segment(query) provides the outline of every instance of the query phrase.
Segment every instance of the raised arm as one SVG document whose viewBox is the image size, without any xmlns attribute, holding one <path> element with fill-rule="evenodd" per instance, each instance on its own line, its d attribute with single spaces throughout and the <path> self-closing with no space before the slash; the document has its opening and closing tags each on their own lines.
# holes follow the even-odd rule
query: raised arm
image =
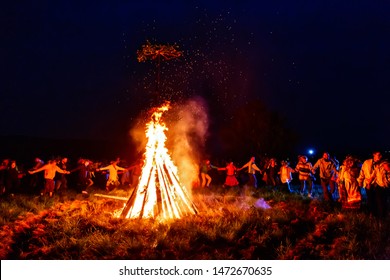
<svg viewBox="0 0 390 280">
<path fill-rule="evenodd" d="M 127 168 L 125 168 L 117 166 L 117 169 L 123 171 L 123 170 L 127 170 Z"/>
<path fill-rule="evenodd" d="M 104 167 L 98 168 L 97 171 L 108 170 L 110 166 L 106 166 Z"/>
<path fill-rule="evenodd" d="M 40 168 L 33 170 L 29 170 L 29 172 L 28 170 L 29 174 L 33 174 L 44 170 L 47 169 L 48 165 L 45 165 Z"/>
</svg>

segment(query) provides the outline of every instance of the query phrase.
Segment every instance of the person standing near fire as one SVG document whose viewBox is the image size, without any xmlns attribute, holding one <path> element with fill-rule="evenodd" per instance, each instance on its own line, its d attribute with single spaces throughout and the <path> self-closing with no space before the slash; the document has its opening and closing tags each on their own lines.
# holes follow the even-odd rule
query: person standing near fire
<svg viewBox="0 0 390 280">
<path fill-rule="evenodd" d="M 277 163 L 275 158 L 271 158 L 268 162 L 264 171 L 267 175 L 267 179 L 266 182 L 267 186 L 274 188 L 278 185 L 278 177 L 277 179 L 278 172 L 277 167 Z"/>
<path fill-rule="evenodd" d="M 77 170 L 77 190 L 82 192 L 81 193 L 84 195 L 88 195 L 88 193 L 87 189 L 94 184 L 92 177 L 94 177 L 94 174 L 91 166 L 92 162 L 93 161 L 87 160 L 89 159 L 80 158 L 77 163 L 77 167 L 74 169 L 70 171 L 72 172 L 76 172 Z"/>
<path fill-rule="evenodd" d="M 335 165 L 334 161 L 332 161 L 328 152 L 324 152 L 322 158 L 318 159 L 316 163 L 314 165 L 312 169 L 313 174 L 315 173 L 318 168 L 320 172 L 319 176 L 320 178 L 320 182 L 322 189 L 325 202 L 326 201 L 333 201 L 333 195 L 336 189 L 335 182 L 331 180 L 333 175 L 333 174 L 337 172 L 339 167 Z"/>
<path fill-rule="evenodd" d="M 212 180 L 211 176 L 208 174 L 211 169 L 218 169 L 218 167 L 211 165 L 210 160 L 207 159 L 203 161 L 203 163 L 200 168 L 201 180 L 201 186 L 202 188 L 206 187 L 209 188 Z"/>
<path fill-rule="evenodd" d="M 387 217 L 388 211 L 387 199 L 389 195 L 390 183 L 390 164 L 388 160 L 382 159 L 382 154 L 379 152 L 375 152 L 373 156 L 373 171 L 368 181 L 368 189 L 370 189 L 371 194 L 373 202 L 373 205 L 370 213 L 376 217 L 381 219 L 385 219 Z"/>
<path fill-rule="evenodd" d="M 44 175 L 43 177 L 41 173 L 40 174 L 36 174 L 30 177 L 30 182 L 31 192 L 36 193 L 42 193 L 45 184 Z M 31 170 L 33 171 L 38 169 L 44 166 L 45 164 L 45 162 L 41 159 L 37 157 L 34 160 L 34 165 Z"/>
<path fill-rule="evenodd" d="M 57 166 L 57 164 L 55 160 L 50 160 L 49 163 L 40 168 L 33 170 L 27 171 L 31 174 L 34 174 L 41 171 L 44 171 L 45 186 L 43 192 L 41 192 L 41 196 L 46 195 L 44 194 L 49 193 L 49 197 L 52 197 L 55 186 L 54 178 L 57 172 L 67 174 L 71 173 L 69 171 L 63 170 Z"/>
<path fill-rule="evenodd" d="M 109 174 L 109 176 L 106 182 L 106 190 L 109 191 L 113 190 L 116 187 L 120 185 L 119 177 L 118 175 L 118 171 L 123 171 L 127 169 L 117 165 L 118 161 L 118 160 L 110 162 L 110 165 L 103 167 L 97 169 L 97 171 L 101 171 L 108 170 Z"/>
<path fill-rule="evenodd" d="M 303 155 L 299 156 L 298 157 L 298 162 L 295 168 L 295 171 L 298 172 L 298 177 L 301 185 L 300 186 L 300 194 L 303 195 L 305 194 L 305 189 L 307 189 L 309 198 L 313 197 L 312 189 L 313 187 L 313 177 L 312 164 L 309 162 L 307 157 Z"/>
<path fill-rule="evenodd" d="M 142 171 L 142 169 L 144 162 L 142 159 L 138 159 L 135 164 L 131 166 L 127 169 L 129 173 L 130 171 L 131 173 L 131 186 L 133 187 L 137 187 L 139 182 Z"/>
<path fill-rule="evenodd" d="M 370 214 L 376 215 L 377 213 L 375 199 L 375 192 L 374 188 L 371 188 L 371 177 L 373 176 L 375 167 L 381 160 L 382 158 L 382 154 L 378 151 L 374 151 L 372 154 L 372 158 L 366 159 L 363 163 L 360 170 L 359 176 L 357 180 L 360 187 L 361 187 L 365 190 L 366 194 L 367 204 L 367 209 Z"/>
<path fill-rule="evenodd" d="M 239 171 L 245 168 L 247 168 L 247 172 L 249 176 L 249 184 L 253 186 L 253 187 L 257 189 L 258 187 L 258 181 L 256 175 L 256 171 L 262 174 L 262 172 L 259 167 L 255 164 L 255 158 L 253 155 L 250 160 L 244 165 L 240 168 L 236 170 Z"/>
<path fill-rule="evenodd" d="M 292 182 L 293 176 L 292 178 L 292 173 L 295 173 L 295 170 L 291 167 L 289 166 L 289 162 L 284 160 L 281 161 L 281 166 L 278 173 L 280 177 L 281 187 L 283 192 L 288 192 L 293 193 L 293 191 L 290 185 L 291 180 Z"/>
<path fill-rule="evenodd" d="M 20 191 L 20 189 L 19 189 L 21 184 L 20 177 L 22 174 L 21 175 L 15 161 L 16 160 L 11 160 L 10 163 L 9 167 L 7 171 L 6 182 L 7 192 L 11 194 L 12 197 L 14 193 Z"/>
<path fill-rule="evenodd" d="M 239 184 L 238 179 L 237 181 L 236 174 L 237 168 L 234 164 L 233 161 L 230 161 L 225 168 L 218 168 L 219 172 L 221 170 L 226 170 L 226 177 L 225 182 L 223 186 L 226 187 L 237 187 Z"/>
<path fill-rule="evenodd" d="M 67 179 L 64 173 L 57 173 L 55 179 L 55 191 L 59 191 L 60 189 L 61 188 L 65 190 L 68 188 L 67 183 Z M 62 157 L 58 163 L 59 168 L 63 169 L 61 170 L 67 170 L 68 168 L 67 169 L 68 158 L 66 157 Z"/>
<path fill-rule="evenodd" d="M 357 180 L 359 175 L 360 167 L 360 162 L 355 158 L 351 156 L 347 156 L 340 167 L 338 179 L 339 187 L 339 192 L 340 200 L 341 204 L 344 209 L 360 209 L 361 205 L 362 198 L 360 188 Z"/>
</svg>

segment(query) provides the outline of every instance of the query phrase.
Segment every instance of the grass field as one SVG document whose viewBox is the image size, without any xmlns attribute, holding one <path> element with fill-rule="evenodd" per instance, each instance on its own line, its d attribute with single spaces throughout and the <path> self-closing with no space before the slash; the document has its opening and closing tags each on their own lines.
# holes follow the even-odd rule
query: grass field
<svg viewBox="0 0 390 280">
<path fill-rule="evenodd" d="M 0 205 L 0 259 L 8 259 L 85 260 L 118 259 L 221 260 L 238 260 L 261 259 L 269 260 L 316 259 L 323 260 L 390 259 L 389 219 L 382 221 L 372 218 L 363 211 L 347 212 L 336 205 L 332 207 L 318 199 L 311 199 L 295 194 L 288 194 L 264 188 L 257 190 L 244 189 L 226 190 L 215 188 L 193 191 L 193 200 L 199 211 L 197 215 L 188 216 L 181 219 L 163 222 L 151 219 L 120 219 L 113 216 L 114 212 L 122 209 L 124 201 L 99 197 L 93 195 L 105 193 L 102 189 L 91 187 L 88 197 L 72 190 L 68 190 L 51 198 L 19 194 L 12 197 L 2 197 Z M 129 191 L 118 189 L 108 193 L 113 196 L 128 197 Z"/>
</svg>

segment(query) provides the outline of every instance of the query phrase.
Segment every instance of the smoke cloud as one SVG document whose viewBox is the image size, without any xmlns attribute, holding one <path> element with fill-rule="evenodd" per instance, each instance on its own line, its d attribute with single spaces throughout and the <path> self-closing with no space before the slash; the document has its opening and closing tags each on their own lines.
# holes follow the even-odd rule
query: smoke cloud
<svg viewBox="0 0 390 280">
<path fill-rule="evenodd" d="M 181 182 L 189 191 L 193 185 L 199 184 L 199 163 L 203 153 L 204 147 L 208 132 L 208 119 L 206 102 L 200 97 L 196 97 L 178 104 L 172 105 L 172 116 L 167 135 L 167 146 L 171 154 L 172 159 L 178 168 L 178 169 Z"/>
</svg>

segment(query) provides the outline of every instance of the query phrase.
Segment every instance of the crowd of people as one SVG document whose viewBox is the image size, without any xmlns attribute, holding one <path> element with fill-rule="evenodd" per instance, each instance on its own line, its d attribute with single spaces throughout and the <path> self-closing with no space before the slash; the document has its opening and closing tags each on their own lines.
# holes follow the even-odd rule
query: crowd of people
<svg viewBox="0 0 390 280">
<path fill-rule="evenodd" d="M 390 162 L 383 158 L 381 152 L 377 151 L 372 154 L 372 158 L 362 161 L 352 156 L 347 156 L 341 163 L 327 152 L 313 164 L 309 161 L 307 156 L 301 155 L 297 157 L 297 162 L 295 166 L 291 166 L 288 160 L 279 161 L 275 158 L 264 158 L 258 165 L 254 156 L 250 157 L 249 161 L 238 168 L 230 159 L 222 168 L 212 164 L 208 158 L 199 164 L 199 188 L 210 188 L 213 178 L 212 171 L 219 173 L 225 170 L 226 176 L 222 184 L 222 188 L 239 188 L 245 185 L 256 189 L 264 187 L 288 193 L 296 193 L 309 198 L 317 198 L 330 203 L 336 202 L 346 209 L 360 209 L 363 201 L 364 201 L 370 214 L 384 218 L 388 212 L 388 202 L 390 186 Z M 71 186 L 83 194 L 88 194 L 88 188 L 93 185 L 102 187 L 108 192 L 120 186 L 136 186 L 141 175 L 143 160 L 139 159 L 134 164 L 130 165 L 118 158 L 109 163 L 95 162 L 88 159 L 80 158 L 75 165 L 71 167 L 67 157 L 60 157 L 46 162 L 36 157 L 31 167 L 25 170 L 19 170 L 16 160 L 4 159 L 0 166 L 0 195 L 5 196 L 20 192 L 35 193 L 39 195 L 52 197 L 54 193 L 64 190 Z"/>
<path fill-rule="evenodd" d="M 51 197 L 56 193 L 60 193 L 66 189 L 71 188 L 83 194 L 88 194 L 88 188 L 94 185 L 100 187 L 104 186 L 107 191 L 110 191 L 121 185 L 121 186 L 138 185 L 138 179 L 141 173 L 142 164 L 142 160 L 136 161 L 133 165 L 129 165 L 124 161 L 118 158 L 109 163 L 104 163 L 82 158 L 78 159 L 74 166 L 69 165 L 68 157 L 60 157 L 46 161 L 39 158 L 35 158 L 31 166 L 32 167 L 19 169 L 15 160 L 4 159 L 0 166 L 0 194 L 3 196 L 14 196 L 15 193 L 37 194 L 41 196 L 47 195 Z M 121 163 L 126 167 L 120 167 Z"/>
<path fill-rule="evenodd" d="M 237 167 L 232 161 L 228 161 L 226 167 L 219 167 L 211 164 L 209 158 L 202 163 L 201 170 L 202 177 L 201 187 L 209 186 L 212 180 L 210 173 L 214 170 L 226 170 L 226 178 L 223 184 L 225 188 L 247 185 L 254 188 L 265 187 L 288 193 L 296 193 L 306 197 L 319 199 L 333 205 L 338 204 L 344 209 L 361 209 L 362 203 L 366 205 L 370 214 L 382 218 L 387 216 L 389 207 L 390 179 L 390 162 L 383 158 L 382 152 L 374 151 L 371 158 L 362 161 L 354 156 L 346 156 L 341 163 L 335 157 L 331 157 L 328 152 L 324 152 L 321 157 L 312 164 L 305 155 L 298 156 L 296 165 L 291 167 L 289 161 L 285 160 L 278 161 L 274 158 L 264 158 L 261 163 L 256 164 L 254 156 L 241 167 Z M 246 170 L 243 175 L 241 170 Z"/>
</svg>

